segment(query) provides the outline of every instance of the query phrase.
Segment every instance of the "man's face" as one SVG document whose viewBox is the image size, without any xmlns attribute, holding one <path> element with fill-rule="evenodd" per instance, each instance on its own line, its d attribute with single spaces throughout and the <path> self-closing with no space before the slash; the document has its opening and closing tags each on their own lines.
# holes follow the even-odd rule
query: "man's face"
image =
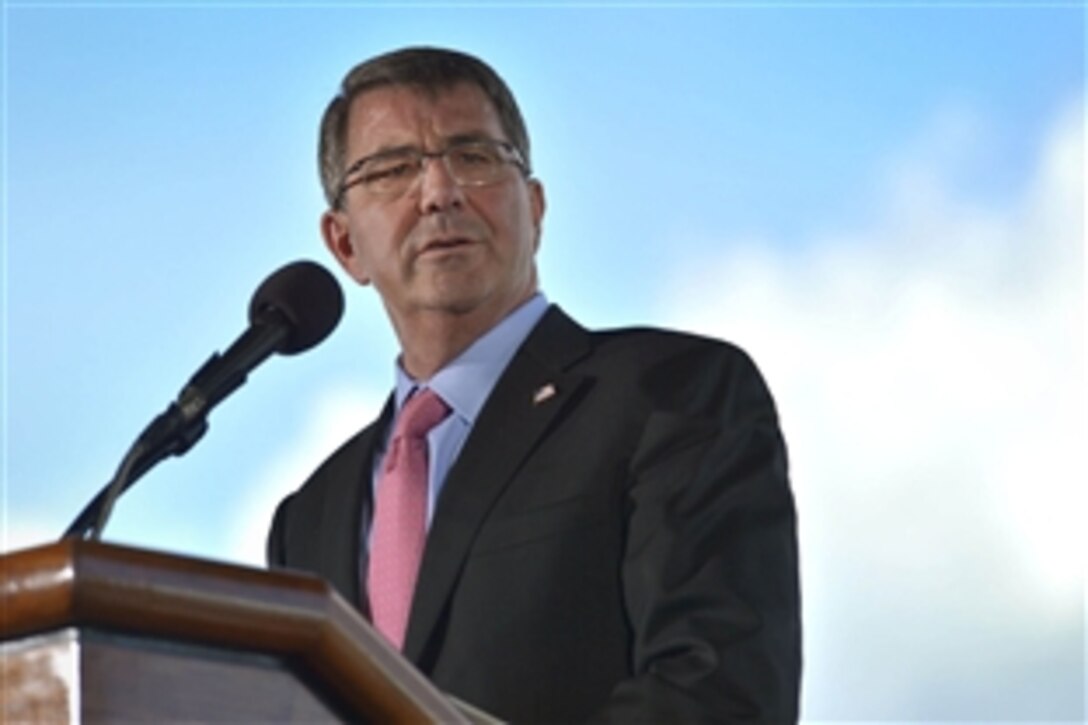
<svg viewBox="0 0 1088 725">
<path fill-rule="evenodd" d="M 458 186 L 440 159 L 428 159 L 420 176 L 401 196 L 376 196 L 363 185 L 354 186 L 345 192 L 340 210 L 330 210 L 321 218 L 324 240 L 347 272 L 360 284 L 374 284 L 399 332 L 413 316 L 437 312 L 454 315 L 475 314 L 496 322 L 536 291 L 535 257 L 544 207 L 543 191 L 538 181 L 525 178 L 513 164 L 498 182 L 484 186 Z M 496 113 L 486 95 L 473 84 L 459 84 L 432 96 L 404 86 L 386 86 L 362 93 L 351 104 L 348 117 L 345 166 L 380 151 L 409 146 L 431 152 L 444 150 L 454 138 L 475 137 L 506 140 Z"/>
</svg>

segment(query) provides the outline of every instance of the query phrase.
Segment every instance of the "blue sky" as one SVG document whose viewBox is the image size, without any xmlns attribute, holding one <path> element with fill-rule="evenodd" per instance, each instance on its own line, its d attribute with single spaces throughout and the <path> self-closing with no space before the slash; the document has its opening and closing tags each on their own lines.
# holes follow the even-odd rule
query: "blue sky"
<svg viewBox="0 0 1088 725">
<path fill-rule="evenodd" d="M 108 478 L 134 436 L 214 350 L 222 350 L 243 329 L 249 296 L 266 273 L 298 257 L 331 263 L 316 234 L 321 205 L 314 158 L 317 119 L 344 72 L 359 59 L 405 44 L 437 44 L 469 50 L 492 63 L 513 87 L 529 124 L 536 172 L 546 185 L 549 206 L 539 261 L 544 292 L 588 325 L 663 324 L 730 339 L 752 352 L 779 398 L 801 513 L 807 633 L 806 717 L 813 720 L 1082 719 L 1085 706 L 1083 557 L 1085 404 L 1084 221 L 1084 9 L 1077 3 L 758 3 L 705 5 L 423 4 L 5 3 L 3 14 L 3 547 L 49 541 Z M 305 356 L 272 360 L 211 417 L 207 439 L 185 457 L 164 462 L 121 501 L 106 536 L 113 541 L 259 565 L 264 528 L 274 503 L 379 406 L 390 385 L 396 346 L 375 296 L 342 278 L 350 307 L 331 340 Z"/>
</svg>

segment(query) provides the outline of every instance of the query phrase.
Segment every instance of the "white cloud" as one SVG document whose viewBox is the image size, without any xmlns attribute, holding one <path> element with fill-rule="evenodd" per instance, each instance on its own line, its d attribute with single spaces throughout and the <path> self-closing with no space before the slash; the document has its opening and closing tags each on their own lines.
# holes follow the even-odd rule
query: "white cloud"
<svg viewBox="0 0 1088 725">
<path fill-rule="evenodd" d="M 1084 441 L 1088 439 L 1085 374 L 1083 102 L 1066 107 L 1047 135 L 1034 173 L 1012 201 L 981 203 L 962 193 L 965 159 L 949 152 L 969 137 L 970 115 L 943 116 L 895 161 L 883 208 L 866 224 L 785 247 L 760 238 L 721 240 L 719 258 L 683 261 L 662 303 L 666 322 L 739 342 L 753 353 L 776 392 L 790 449 L 801 515 L 809 669 L 805 711 L 812 718 L 1077 717 L 1083 711 L 1083 604 L 1085 484 Z M 1031 661 L 1052 680 L 1013 677 L 1018 660 Z M 984 697 L 975 686 L 991 677 Z"/>
<path fill-rule="evenodd" d="M 265 559 L 264 544 L 276 505 L 287 495 L 297 489 L 326 457 L 378 414 L 386 393 L 376 393 L 360 387 L 334 387 L 317 396 L 309 414 L 301 426 L 301 432 L 290 447 L 271 459 L 257 478 L 257 483 L 249 487 L 250 498 L 239 507 L 241 518 L 233 527 L 232 543 L 227 557 L 234 561 L 263 568 Z"/>
</svg>

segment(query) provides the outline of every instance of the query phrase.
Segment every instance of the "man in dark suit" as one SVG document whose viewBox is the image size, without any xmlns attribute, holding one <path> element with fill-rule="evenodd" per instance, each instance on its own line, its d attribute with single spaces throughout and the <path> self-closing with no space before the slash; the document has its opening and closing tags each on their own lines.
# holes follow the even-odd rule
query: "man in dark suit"
<svg viewBox="0 0 1088 725">
<path fill-rule="evenodd" d="M 353 602 L 439 687 L 504 719 L 552 722 L 582 720 L 678 722 L 788 721 L 797 719 L 800 670 L 800 621 L 794 512 L 784 447 L 772 398 L 754 365 L 742 351 L 725 343 L 654 329 L 588 332 L 539 294 L 535 263 L 544 209 L 543 186 L 530 174 L 528 137 L 513 96 L 492 69 L 469 55 L 434 49 L 405 49 L 367 61 L 351 71 L 323 118 L 320 162 L 329 209 L 322 218 L 322 236 L 344 269 L 361 284 L 376 286 L 401 344 L 396 390 L 378 420 L 342 446 L 277 511 L 268 543 L 269 564 L 317 572 Z M 405 404 L 426 395 L 444 401 L 437 423 L 425 430 L 426 500 L 418 562 L 412 564 L 405 623 L 389 625 L 373 571 L 386 567 L 391 460 L 406 453 L 397 433 Z"/>
</svg>

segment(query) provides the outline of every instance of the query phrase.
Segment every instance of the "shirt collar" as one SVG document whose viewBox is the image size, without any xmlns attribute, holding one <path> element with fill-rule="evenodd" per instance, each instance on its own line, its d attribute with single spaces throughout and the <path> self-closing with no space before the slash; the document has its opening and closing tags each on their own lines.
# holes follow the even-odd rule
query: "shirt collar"
<svg viewBox="0 0 1088 725">
<path fill-rule="evenodd" d="M 450 406 L 454 413 L 472 425 L 501 374 L 519 347 L 546 311 L 549 304 L 543 294 L 538 292 L 474 342 L 456 358 L 441 369 L 429 380 L 419 381 L 412 379 L 400 364 L 399 357 L 395 367 L 396 377 L 395 397 L 398 412 L 415 387 L 430 387 Z"/>
</svg>

